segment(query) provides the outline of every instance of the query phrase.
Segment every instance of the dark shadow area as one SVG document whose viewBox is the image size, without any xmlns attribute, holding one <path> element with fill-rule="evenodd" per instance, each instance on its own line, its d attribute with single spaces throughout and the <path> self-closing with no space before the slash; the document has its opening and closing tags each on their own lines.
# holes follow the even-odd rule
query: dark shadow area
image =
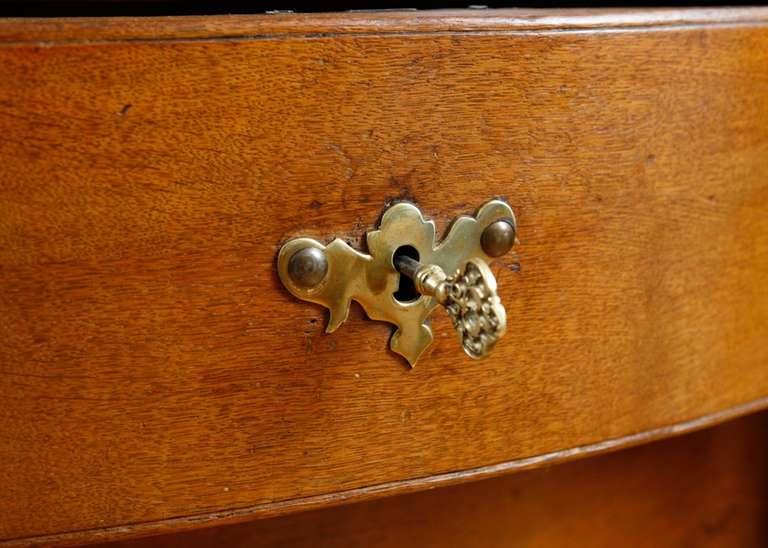
<svg viewBox="0 0 768 548">
<path fill-rule="evenodd" d="M 392 0 L 329 2 L 307 2 L 284 0 L 273 0 L 265 2 L 244 0 L 202 1 L 168 0 L 93 0 L 85 1 L 49 0 L 0 0 L 0 17 L 124 16 L 199 15 L 230 14 L 254 14 L 286 11 L 300 13 L 382 10 L 468 8 L 479 9 L 486 8 L 510 8 L 625 7 L 679 7 L 692 5 L 686 2 L 634 1 L 556 1 L 546 2 L 525 0 L 517 1 L 484 2 L 480 5 L 473 5 L 467 1 L 445 1 Z M 710 6 L 723 5 L 722 1 L 702 0 L 695 2 L 694 6 Z M 728 1 L 728 5 L 758 5 L 762 2 Z"/>
</svg>

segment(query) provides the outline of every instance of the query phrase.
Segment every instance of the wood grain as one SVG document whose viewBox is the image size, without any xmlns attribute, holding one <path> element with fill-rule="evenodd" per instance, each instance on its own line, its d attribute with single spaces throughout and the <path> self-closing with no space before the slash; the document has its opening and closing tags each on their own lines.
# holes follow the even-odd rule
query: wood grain
<svg viewBox="0 0 768 548">
<path fill-rule="evenodd" d="M 38 44 L 17 36 L 0 51 L 0 397 L 0 538 L 8 539 L 142 523 L 249 508 L 289 512 L 297 500 L 395 482 L 427 481 L 429 477 L 558 452 L 680 423 L 768 396 L 768 77 L 768 24 L 723 25 L 713 16 L 693 27 L 601 28 L 596 32 L 524 31 L 513 24 L 487 33 L 429 29 L 412 35 L 298 35 L 259 39 Z M 363 319 L 358 309 L 336 334 L 324 335 L 322 310 L 289 297 L 273 270 L 276 250 L 290 236 L 345 236 L 355 243 L 392 199 L 414 199 L 441 227 L 493 195 L 507 197 L 519 219 L 521 273 L 512 272 L 510 256 L 494 266 L 510 320 L 509 334 L 488 362 L 466 360 L 441 313 L 433 321 L 438 340 L 412 372 L 386 348 L 390 327 Z"/>
<path fill-rule="evenodd" d="M 768 7 L 717 7 L 713 8 L 655 8 L 630 10 L 623 8 L 539 9 L 494 9 L 488 10 L 454 9 L 410 11 L 368 11 L 340 13 L 245 15 L 166 17 L 81 17 L 38 19 L 32 18 L 8 18 L 0 21 L 0 41 L 7 44 L 35 42 L 73 43 L 151 40 L 242 39 L 273 38 L 279 36 L 409 33 L 444 33 L 451 32 L 472 33 L 502 31 L 509 32 L 615 29 L 635 29 L 707 25 L 729 26 L 762 23 L 768 18 Z"/>
<path fill-rule="evenodd" d="M 692 435 L 569 464 L 458 486 L 382 499 L 371 502 L 224 527 L 216 527 L 188 533 L 104 544 L 97 548 L 232 547 L 346 548 L 352 546 L 417 548 L 455 546 L 467 548 L 538 547 L 682 547 L 764 547 L 768 542 L 768 465 L 768 416 L 763 413 Z"/>
<path fill-rule="evenodd" d="M 48 545 L 69 546 L 120 539 L 132 539 L 150 536 L 169 535 L 195 531 L 215 524 L 221 526 L 232 524 L 246 523 L 256 518 L 262 519 L 292 513 L 299 513 L 320 508 L 326 509 L 348 503 L 375 500 L 387 495 L 419 492 L 441 486 L 460 484 L 475 480 L 495 477 L 515 471 L 522 471 L 597 455 L 640 444 L 644 444 L 708 427 L 764 409 L 767 399 L 763 399 L 690 421 L 598 443 L 477 468 L 413 479 L 393 482 L 321 495 L 203 514 L 111 527 L 60 533 L 0 542 L 5 547 Z M 206 539 L 214 532 L 200 535 L 199 539 Z M 746 474 L 752 474 L 752 470 L 742 470 Z M 198 539 L 193 533 L 189 538 Z"/>
</svg>

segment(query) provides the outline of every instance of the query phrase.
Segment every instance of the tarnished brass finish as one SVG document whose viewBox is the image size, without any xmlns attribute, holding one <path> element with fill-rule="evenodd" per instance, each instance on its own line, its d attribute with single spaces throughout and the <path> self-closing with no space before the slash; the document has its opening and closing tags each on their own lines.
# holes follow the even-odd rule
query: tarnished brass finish
<svg viewBox="0 0 768 548">
<path fill-rule="evenodd" d="M 394 324 L 397 328 L 390 341 L 391 350 L 405 357 L 412 367 L 433 339 L 432 332 L 424 322 L 440 301 L 433 296 L 425 295 L 407 302 L 398 301 L 393 294 L 398 290 L 400 274 L 393 263 L 395 251 L 404 246 L 412 246 L 418 253 L 420 263 L 437 266 L 443 273 L 456 273 L 472 259 L 487 263 L 492 257 L 484 251 L 481 241 L 483 231 L 494 222 L 505 219 L 514 223 L 514 215 L 509 205 L 500 200 L 491 200 L 482 206 L 474 217 L 462 216 L 453 221 L 447 236 L 438 246 L 435 241 L 436 229 L 434 222 L 425 220 L 417 207 L 409 203 L 399 203 L 389 208 L 384 214 L 378 229 L 367 233 L 366 238 L 369 254 L 358 252 L 338 238 L 326 246 L 311 238 L 298 238 L 287 242 L 280 250 L 278 258 L 278 272 L 283 283 L 292 294 L 301 299 L 321 304 L 329 309 L 330 315 L 326 331 L 333 332 L 347 319 L 351 299 L 358 301 L 370 318 Z M 289 266 L 292 256 L 306 247 L 324 251 L 327 262 L 327 272 L 320 282 L 312 286 L 299 285 L 290 275 Z M 465 330 L 473 338 L 476 334 L 474 328 Z M 429 280 L 415 283 L 429 284 Z"/>
<path fill-rule="evenodd" d="M 306 288 L 310 288 L 316 286 L 322 281 L 326 274 L 328 269 L 328 262 L 324 251 L 315 247 L 306 247 L 295 252 L 291 257 L 288 263 L 288 272 L 291 279 L 295 284 Z"/>
<path fill-rule="evenodd" d="M 487 264 L 481 259 L 471 259 L 466 262 L 450 278 L 436 265 L 422 265 L 408 257 L 401 257 L 396 260 L 397 269 L 414 280 L 416 290 L 423 295 L 433 296 L 446 310 L 453 323 L 465 352 L 473 358 L 480 359 L 488 356 L 498 341 L 506 333 L 506 312 L 498 296 L 496 280 Z"/>
<path fill-rule="evenodd" d="M 487 254 L 492 257 L 498 257 L 508 252 L 513 246 L 515 239 L 515 228 L 509 220 L 503 219 L 490 224 L 483 232 L 481 239 L 482 247 Z"/>
</svg>

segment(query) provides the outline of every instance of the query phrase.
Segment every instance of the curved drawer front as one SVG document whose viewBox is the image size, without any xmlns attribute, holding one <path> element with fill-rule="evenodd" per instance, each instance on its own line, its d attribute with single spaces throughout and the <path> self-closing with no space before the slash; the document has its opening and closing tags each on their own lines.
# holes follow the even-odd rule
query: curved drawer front
<svg viewBox="0 0 768 548">
<path fill-rule="evenodd" d="M 597 16 L 487 14 L 284 16 L 149 21 L 146 28 L 126 22 L 0 22 L 0 397 L 0 538 L 10 539 L 199 516 L 176 524 L 273 513 L 523 467 L 662 436 L 761 407 L 768 392 L 768 10 L 744 10 Z M 457 346 L 445 313 L 432 314 L 435 341 L 412 370 L 387 347 L 391 326 L 367 320 L 356 306 L 342 329 L 326 336 L 324 309 L 292 298 L 277 278 L 276 255 L 282 243 L 296 236 L 343 236 L 355 247 L 393 199 L 414 201 L 444 232 L 449 221 L 493 197 L 506 198 L 518 220 L 517 254 L 491 263 L 507 313 L 507 334 L 487 360 L 471 361 Z"/>
</svg>

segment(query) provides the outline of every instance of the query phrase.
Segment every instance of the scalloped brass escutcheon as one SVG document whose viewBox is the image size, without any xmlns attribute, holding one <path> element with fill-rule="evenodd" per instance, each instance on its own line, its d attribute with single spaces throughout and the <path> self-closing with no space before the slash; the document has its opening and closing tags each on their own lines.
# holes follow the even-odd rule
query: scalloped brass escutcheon
<svg viewBox="0 0 768 548">
<path fill-rule="evenodd" d="M 474 217 L 462 216 L 455 219 L 442 243 L 436 244 L 436 228 L 433 221 L 424 219 L 419 209 L 411 203 L 397 203 L 385 211 L 378 229 L 365 234 L 369 254 L 357 251 L 338 238 L 326 246 L 311 238 L 298 238 L 288 241 L 281 247 L 278 258 L 278 270 L 281 281 L 293 295 L 303 300 L 323 305 L 331 312 L 325 332 L 332 333 L 347 319 L 351 299 L 359 302 L 369 318 L 394 324 L 397 328 L 390 340 L 390 349 L 403 356 L 412 367 L 433 340 L 432 331 L 425 321 L 439 303 L 445 306 L 466 353 L 474 358 L 482 358 L 488 354 L 506 331 L 506 315 L 497 294 L 496 282 L 487 263 L 510 249 L 515 241 L 516 223 L 513 211 L 505 201 L 494 199 L 484 204 Z M 402 275 L 411 278 L 416 292 L 407 299 L 398 293 Z"/>
</svg>

